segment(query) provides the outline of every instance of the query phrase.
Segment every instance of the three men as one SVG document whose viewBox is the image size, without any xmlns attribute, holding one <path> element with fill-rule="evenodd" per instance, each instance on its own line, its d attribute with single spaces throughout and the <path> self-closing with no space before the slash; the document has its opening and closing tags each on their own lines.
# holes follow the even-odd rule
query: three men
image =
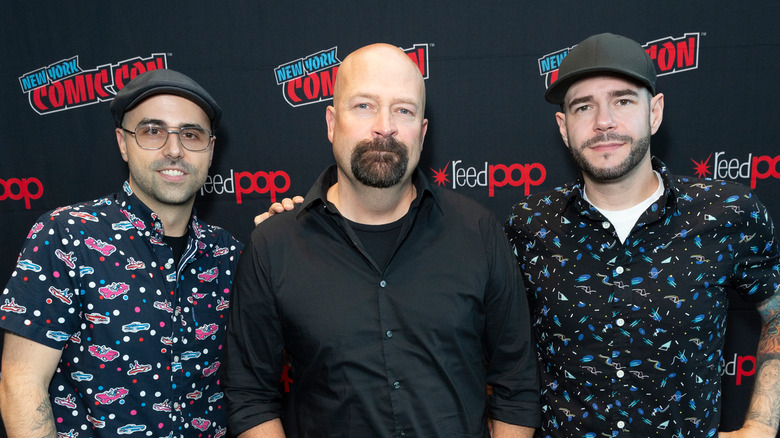
<svg viewBox="0 0 780 438">
<path fill-rule="evenodd" d="M 378 43 L 355 51 L 344 60 L 336 77 L 333 106 L 327 108 L 326 119 L 336 163 L 322 174 L 297 210 L 271 218 L 253 232 L 251 246 L 240 262 L 231 308 L 223 379 L 232 431 L 243 437 L 283 437 L 279 388 L 284 351 L 291 360 L 296 418 L 285 418 L 284 423 L 295 423 L 300 436 L 420 436 L 488 436 L 487 415 L 493 417 L 493 437 L 531 436 L 539 418 L 537 370 L 532 348 L 527 305 L 518 269 L 496 218 L 471 200 L 431 185 L 417 166 L 427 127 L 424 82 L 417 66 L 398 48 Z M 492 385 L 492 395 L 486 396 L 485 383 Z"/>
<path fill-rule="evenodd" d="M 204 181 L 214 153 L 215 132 L 222 111 L 212 97 L 190 78 L 172 70 L 155 70 L 136 77 L 113 99 L 110 108 L 116 124 L 116 137 L 121 155 L 128 164 L 129 176 L 122 191 L 90 202 L 59 208 L 41 217 L 33 227 L 22 250 L 17 267 L 0 298 L 6 304 L 0 314 L 0 327 L 6 330 L 0 384 L 0 408 L 9 437 L 57 436 L 57 431 L 83 437 L 112 437 L 136 432 L 151 436 L 225 436 L 226 430 L 225 407 L 218 379 L 230 288 L 242 245 L 226 231 L 200 221 L 193 211 L 194 196 Z"/>
<path fill-rule="evenodd" d="M 543 419 L 539 437 L 646 437 L 650 436 L 715 437 L 720 419 L 720 362 L 728 303 L 725 288 L 734 287 L 745 299 L 756 303 L 765 325 L 759 345 L 756 387 L 744 429 L 729 436 L 774 437 L 780 420 L 780 308 L 778 245 L 771 220 L 764 206 L 744 187 L 734 183 L 672 176 L 662 162 L 650 155 L 650 139 L 663 119 L 664 95 L 655 92 L 656 75 L 651 60 L 639 44 L 621 36 L 602 34 L 588 38 L 571 50 L 560 66 L 558 78 L 544 94 L 548 101 L 562 106 L 556 116 L 562 137 L 583 175 L 578 181 L 547 193 L 537 194 L 514 206 L 505 230 L 518 256 L 532 308 L 541 373 Z"/>
</svg>

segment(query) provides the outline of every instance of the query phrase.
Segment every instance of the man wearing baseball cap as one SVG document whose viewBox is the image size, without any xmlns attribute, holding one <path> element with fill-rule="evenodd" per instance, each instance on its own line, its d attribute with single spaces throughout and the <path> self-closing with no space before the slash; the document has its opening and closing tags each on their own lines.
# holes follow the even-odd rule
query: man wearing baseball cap
<svg viewBox="0 0 780 438">
<path fill-rule="evenodd" d="M 141 74 L 119 91 L 110 106 L 120 153 L 128 165 L 129 175 L 120 192 L 89 202 L 59 208 L 42 216 L 34 225 L 21 252 L 15 272 L 0 296 L 0 328 L 5 329 L 0 386 L 0 410 L 10 438 L 40 436 L 114 437 L 127 434 L 158 437 L 203 436 L 226 436 L 226 411 L 218 381 L 230 287 L 242 245 L 226 231 L 202 222 L 193 211 L 194 196 L 205 180 L 212 159 L 221 109 L 209 93 L 187 76 L 165 68 Z"/>
<path fill-rule="evenodd" d="M 764 323 L 757 356 L 756 386 L 743 429 L 732 433 L 720 433 L 720 437 L 775 437 L 780 416 L 780 274 L 777 238 L 767 210 L 746 187 L 736 183 L 674 176 L 650 151 L 650 137 L 658 131 L 663 117 L 664 95 L 656 92 L 656 76 L 652 61 L 639 44 L 622 36 L 601 33 L 585 40 L 570 51 L 559 67 L 558 78 L 544 94 L 549 102 L 561 106 L 556 118 L 562 138 L 582 174 L 577 181 L 546 193 L 534 195 L 515 206 L 505 229 L 518 258 L 532 305 L 538 353 L 541 360 L 542 426 L 537 437 L 713 437 L 718 435 L 721 402 L 720 381 L 728 289 L 733 288 L 746 300 L 756 303 Z"/>
</svg>

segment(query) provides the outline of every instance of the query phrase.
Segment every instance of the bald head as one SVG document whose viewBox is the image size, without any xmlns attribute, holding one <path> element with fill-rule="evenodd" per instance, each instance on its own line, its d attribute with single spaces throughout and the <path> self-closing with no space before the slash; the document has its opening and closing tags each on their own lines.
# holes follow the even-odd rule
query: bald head
<svg viewBox="0 0 780 438">
<path fill-rule="evenodd" d="M 337 107 L 340 101 L 352 83 L 356 82 L 373 84 L 378 87 L 390 85 L 388 79 L 393 78 L 393 84 L 400 84 L 405 88 L 407 93 L 415 95 L 422 106 L 421 110 L 424 111 L 425 101 L 425 87 L 423 78 L 418 67 L 407 54 L 398 48 L 389 44 L 378 43 L 359 48 L 347 56 L 339 67 L 334 87 L 334 103 Z"/>
<path fill-rule="evenodd" d="M 424 116 L 425 100 L 425 85 L 418 66 L 401 50 L 389 44 L 374 44 L 359 49 L 347 56 L 342 63 L 336 75 L 333 104 L 326 109 L 326 120 L 328 128 L 328 137 L 333 146 L 334 156 L 339 169 L 339 187 L 346 191 L 346 184 L 359 191 L 367 187 L 374 189 L 389 189 L 391 198 L 411 193 L 411 175 L 418 164 L 428 123 Z"/>
</svg>

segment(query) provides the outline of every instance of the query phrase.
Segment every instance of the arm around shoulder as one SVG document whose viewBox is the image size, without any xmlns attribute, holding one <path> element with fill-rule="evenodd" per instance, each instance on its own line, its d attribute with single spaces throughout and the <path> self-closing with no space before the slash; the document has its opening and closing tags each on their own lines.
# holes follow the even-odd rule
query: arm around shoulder
<svg viewBox="0 0 780 438">
<path fill-rule="evenodd" d="M 7 331 L 4 336 L 4 343 L 2 355 L 2 376 L 0 380 L 0 410 L 9 438 L 18 438 L 34 436 L 56 438 L 57 434 L 48 393 L 48 388 L 63 351 L 43 345 Z"/>
</svg>

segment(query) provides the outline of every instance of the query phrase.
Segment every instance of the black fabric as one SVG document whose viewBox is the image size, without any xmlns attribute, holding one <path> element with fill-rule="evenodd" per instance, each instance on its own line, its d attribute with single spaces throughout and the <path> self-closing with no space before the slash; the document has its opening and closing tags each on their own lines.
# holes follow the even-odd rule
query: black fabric
<svg viewBox="0 0 780 438">
<path fill-rule="evenodd" d="M 523 196 L 547 191 L 576 179 L 576 169 L 559 134 L 554 114 L 559 109 L 542 97 L 568 50 L 589 36 L 605 32 L 627 36 L 647 48 L 658 72 L 657 90 L 666 96 L 663 124 L 652 140 L 652 148 L 676 173 L 719 178 L 747 183 L 777 221 L 780 213 L 780 144 L 773 121 L 780 120 L 780 107 L 766 103 L 780 94 L 780 61 L 779 2 L 617 2 L 610 0 L 579 2 L 470 2 L 399 0 L 389 2 L 235 2 L 217 7 L 211 1 L 191 0 L 184 10 L 179 2 L 152 2 L 132 9 L 124 2 L 102 2 L 97 5 L 58 1 L 4 2 L 0 22 L 4 56 L 0 68 L 1 133 L 0 146 L 0 286 L 8 282 L 27 234 L 40 215 L 59 206 L 97 198 L 121 185 L 127 175 L 127 164 L 119 157 L 109 105 L 115 93 L 139 73 L 155 68 L 171 68 L 200 83 L 223 109 L 208 180 L 195 202 L 200 218 L 226 229 L 245 243 L 251 238 L 252 218 L 280 198 L 305 193 L 333 155 L 326 136 L 325 109 L 331 104 L 332 78 L 346 54 L 368 43 L 383 41 L 402 47 L 419 60 L 426 76 L 428 129 L 419 168 L 443 186 L 476 200 L 503 221 Z M 722 428 L 728 431 L 741 425 L 756 374 L 752 371 L 758 338 L 756 309 L 736 296 L 731 300 L 723 362 Z M 307 62 L 333 53 L 334 64 L 316 65 Z M 279 75 L 286 67 L 309 66 L 298 75 Z M 75 71 L 56 74 L 61 64 L 74 66 Z"/>
<path fill-rule="evenodd" d="M 493 215 L 465 197 L 430 186 L 420 171 L 416 173 L 417 198 L 411 203 L 410 220 L 404 222 L 391 259 L 384 269 L 378 268 L 342 216 L 325 202 L 325 192 L 335 181 L 335 165 L 321 176 L 296 212 L 274 216 L 253 231 L 251 248 L 241 256 L 233 293 L 223 368 L 223 385 L 229 408 L 230 428 L 238 433 L 280 415 L 282 395 L 278 392 L 283 348 L 289 353 L 294 383 L 295 420 L 300 437 L 449 437 L 453 436 L 488 437 L 486 414 L 506 422 L 534 427 L 538 425 L 539 407 L 536 364 L 531 342 L 528 309 L 518 269 L 503 232 Z M 493 385 L 493 394 L 486 397 L 485 384 Z"/>
<path fill-rule="evenodd" d="M 164 236 L 164 242 L 170 246 L 173 253 L 174 261 L 174 266 L 178 266 L 180 260 L 183 254 L 186 249 L 189 235 L 185 234 L 184 236 L 175 237 L 169 236 Z"/>
<path fill-rule="evenodd" d="M 360 224 L 346 219 L 347 224 L 351 227 L 368 254 L 376 263 L 380 267 L 385 267 L 393 252 L 404 221 L 408 220 L 409 214 L 390 224 L 376 225 L 372 225 Z"/>
</svg>

